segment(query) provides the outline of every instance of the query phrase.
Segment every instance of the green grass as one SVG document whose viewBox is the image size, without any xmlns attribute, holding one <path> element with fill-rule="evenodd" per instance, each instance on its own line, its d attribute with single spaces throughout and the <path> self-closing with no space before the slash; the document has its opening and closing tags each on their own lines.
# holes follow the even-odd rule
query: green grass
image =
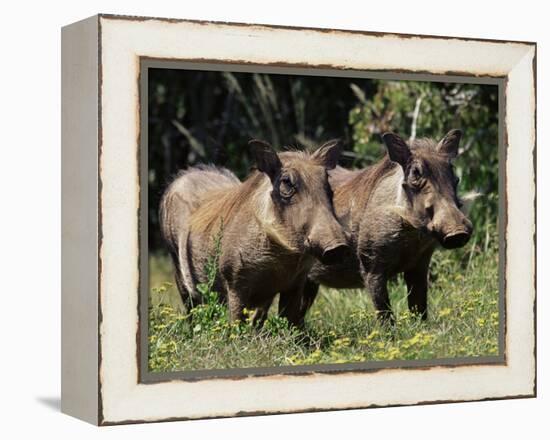
<svg viewBox="0 0 550 440">
<path fill-rule="evenodd" d="M 390 284 L 390 294 L 393 308 L 396 314 L 396 326 L 390 328 L 380 325 L 366 292 L 360 290 L 348 291 L 323 289 L 306 318 L 306 332 L 288 328 L 286 321 L 275 314 L 276 304 L 271 309 L 269 318 L 262 329 L 255 329 L 249 321 L 229 323 L 226 307 L 218 303 L 216 292 L 211 292 L 206 304 L 192 310 L 191 316 L 185 313 L 174 283 L 171 263 L 165 255 L 152 255 L 150 259 L 149 364 L 151 371 L 170 371 L 314 364 L 327 364 L 384 360 L 493 356 L 499 354 L 499 312 L 497 235 L 487 232 L 481 243 L 475 239 L 463 249 L 454 251 L 436 251 L 431 265 L 429 298 L 429 320 L 424 322 L 408 312 L 405 286 L 401 277 Z"/>
</svg>

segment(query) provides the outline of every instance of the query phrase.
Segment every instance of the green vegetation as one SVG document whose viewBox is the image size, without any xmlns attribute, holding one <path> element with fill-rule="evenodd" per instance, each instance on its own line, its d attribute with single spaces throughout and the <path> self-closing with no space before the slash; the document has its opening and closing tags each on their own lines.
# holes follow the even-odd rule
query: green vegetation
<svg viewBox="0 0 550 440">
<path fill-rule="evenodd" d="M 149 365 L 152 371 L 165 371 L 352 362 L 401 359 L 425 359 L 495 355 L 499 353 L 498 234 L 498 88 L 492 85 L 373 80 L 368 79 L 153 69 L 149 73 L 149 242 L 150 256 Z M 394 328 L 380 326 L 366 291 L 322 290 L 306 319 L 305 332 L 289 329 L 285 320 L 277 316 L 275 303 L 263 328 L 258 329 L 251 326 L 252 310 L 244 322 L 229 323 L 227 311 L 211 282 L 197 286 L 206 302 L 189 312 L 184 310 L 173 280 L 173 268 L 160 237 L 158 221 L 158 204 L 163 191 L 173 175 L 185 167 L 199 163 L 212 163 L 230 168 L 240 178 L 246 177 L 252 163 L 247 143 L 250 138 L 263 138 L 279 149 L 285 146 L 310 147 L 332 138 L 342 138 L 345 147 L 340 164 L 350 168 L 370 165 L 383 156 L 381 134 L 387 131 L 397 132 L 405 138 L 424 137 L 439 139 L 452 128 L 460 128 L 464 133 L 455 167 L 462 192 L 476 190 L 483 194 L 475 203 L 469 216 L 474 223 L 474 234 L 469 244 L 461 250 L 435 252 L 430 271 L 429 319 L 424 323 L 407 311 L 406 287 L 401 277 L 390 284 L 390 294 L 397 321 Z M 211 281 L 215 275 L 217 261 L 213 258 L 206 269 Z"/>
<path fill-rule="evenodd" d="M 470 356 L 489 356 L 498 354 L 499 314 L 497 234 L 489 228 L 485 241 L 476 240 L 460 251 L 437 251 L 430 268 L 429 321 L 423 322 L 408 312 L 404 282 L 400 278 L 390 285 L 391 298 L 397 319 L 395 327 L 390 328 L 380 325 L 366 292 L 323 289 L 307 317 L 305 333 L 288 327 L 285 320 L 277 316 L 275 303 L 263 328 L 259 329 L 252 327 L 252 310 L 245 322 L 229 323 L 226 305 L 220 304 L 217 292 L 206 291 L 205 304 L 198 306 L 189 314 L 184 312 L 171 276 L 171 263 L 167 257 L 158 255 L 151 258 L 151 266 L 157 268 L 151 291 L 149 353 L 149 366 L 152 371 L 171 371 L 205 369 L 278 366 L 285 365 L 321 364 L 402 359 L 428 359 Z"/>
</svg>

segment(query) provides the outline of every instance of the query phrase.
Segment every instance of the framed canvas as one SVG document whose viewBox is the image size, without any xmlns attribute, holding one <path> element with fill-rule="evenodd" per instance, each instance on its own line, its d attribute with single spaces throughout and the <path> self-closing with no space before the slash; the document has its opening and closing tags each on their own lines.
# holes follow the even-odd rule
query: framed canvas
<svg viewBox="0 0 550 440">
<path fill-rule="evenodd" d="M 536 47 L 535 43 L 121 16 L 98 15 L 62 28 L 62 411 L 99 425 L 529 397 L 536 396 L 535 272 L 536 146 Z"/>
</svg>

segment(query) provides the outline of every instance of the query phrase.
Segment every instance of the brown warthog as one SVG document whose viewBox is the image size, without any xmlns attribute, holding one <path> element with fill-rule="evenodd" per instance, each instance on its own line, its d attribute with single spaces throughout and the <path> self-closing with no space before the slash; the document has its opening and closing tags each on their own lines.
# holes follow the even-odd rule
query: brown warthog
<svg viewBox="0 0 550 440">
<path fill-rule="evenodd" d="M 316 257 L 328 264 L 340 259 L 348 249 L 346 237 L 341 226 L 335 217 L 327 170 L 335 168 L 341 149 L 338 141 L 330 141 L 311 154 L 296 151 L 277 154 L 269 144 L 256 140 L 249 142 L 255 154 L 257 168 L 242 184 L 230 171 L 212 166 L 198 166 L 182 172 L 167 189 L 162 199 L 160 209 L 161 228 L 174 262 L 177 285 L 184 303 L 190 308 L 204 300 L 196 288 L 197 284 L 206 282 L 206 264 L 213 251 L 213 237 L 221 234 L 216 279 L 213 287 L 228 304 L 231 319 L 244 319 L 243 309 L 256 309 L 254 320 L 257 325 L 262 323 L 276 294 L 280 292 L 279 313 L 295 325 L 301 325 L 299 313 L 302 289 L 308 272 Z"/>
<path fill-rule="evenodd" d="M 336 288 L 355 288 L 366 287 L 380 316 L 386 320 L 393 321 L 386 280 L 402 272 L 407 285 L 409 310 L 420 313 L 423 319 L 427 319 L 427 306 L 428 274 L 430 259 L 438 243 L 448 250 L 466 245 L 472 233 L 472 224 L 461 210 L 461 202 L 457 195 L 457 185 L 459 181 L 453 170 L 452 159 L 457 156 L 461 132 L 453 129 L 438 143 L 427 139 L 415 140 L 409 145 L 395 133 L 385 133 L 383 138 L 388 154 L 378 163 L 362 170 L 350 171 L 338 167 L 331 172 L 330 182 L 334 192 L 334 204 L 337 217 L 351 236 L 352 251 L 347 259 L 340 264 L 329 266 L 317 262 L 310 272 L 304 292 L 302 317 L 315 299 L 320 284 Z"/>
</svg>

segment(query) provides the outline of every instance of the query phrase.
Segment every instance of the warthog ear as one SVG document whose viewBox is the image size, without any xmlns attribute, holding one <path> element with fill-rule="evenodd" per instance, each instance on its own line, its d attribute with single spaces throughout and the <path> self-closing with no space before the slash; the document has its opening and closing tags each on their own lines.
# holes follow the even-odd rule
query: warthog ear
<svg viewBox="0 0 550 440">
<path fill-rule="evenodd" d="M 382 137 L 385 144 L 390 158 L 394 162 L 398 162 L 404 169 L 409 159 L 411 154 L 409 146 L 407 144 L 401 137 L 394 133 L 389 132 L 382 135 Z"/>
<path fill-rule="evenodd" d="M 453 129 L 447 133 L 443 139 L 438 143 L 437 148 L 438 152 L 446 154 L 449 158 L 453 159 L 458 155 L 458 151 L 460 140 L 462 135 L 462 131 L 458 129 Z"/>
<path fill-rule="evenodd" d="M 342 150 L 342 146 L 339 139 L 335 139 L 329 141 L 325 143 L 320 147 L 311 155 L 311 159 L 320 165 L 325 167 L 327 169 L 334 169 L 336 166 Z"/>
<path fill-rule="evenodd" d="M 255 159 L 258 170 L 268 175 L 273 182 L 283 166 L 277 154 L 269 143 L 259 140 L 254 139 L 249 141 L 249 145 L 251 146 Z"/>
</svg>

